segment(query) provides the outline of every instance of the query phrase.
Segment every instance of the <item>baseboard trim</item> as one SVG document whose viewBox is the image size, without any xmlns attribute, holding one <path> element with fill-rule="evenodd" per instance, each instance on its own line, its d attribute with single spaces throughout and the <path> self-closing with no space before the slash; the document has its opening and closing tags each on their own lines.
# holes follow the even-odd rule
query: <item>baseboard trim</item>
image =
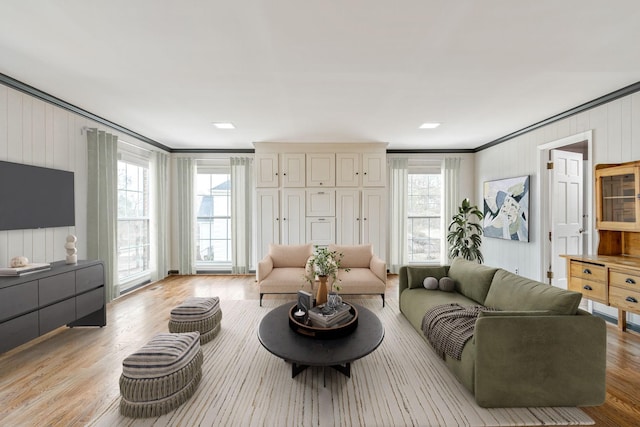
<svg viewBox="0 0 640 427">
<path fill-rule="evenodd" d="M 593 315 L 597 316 L 604 319 L 606 321 L 615 325 L 619 324 L 618 323 L 618 319 L 616 317 L 593 310 Z M 627 322 L 627 329 L 640 333 L 640 326 L 630 322 Z"/>
</svg>

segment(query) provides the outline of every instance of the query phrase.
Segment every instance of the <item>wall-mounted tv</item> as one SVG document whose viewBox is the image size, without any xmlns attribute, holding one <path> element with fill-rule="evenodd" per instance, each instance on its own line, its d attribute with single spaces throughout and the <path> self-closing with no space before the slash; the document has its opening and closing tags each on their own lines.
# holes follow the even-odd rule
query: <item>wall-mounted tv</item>
<svg viewBox="0 0 640 427">
<path fill-rule="evenodd" d="M 75 226 L 74 181 L 74 173 L 67 171 L 8 162 L 0 161 L 0 230 L 30 229 L 69 226 Z"/>
</svg>

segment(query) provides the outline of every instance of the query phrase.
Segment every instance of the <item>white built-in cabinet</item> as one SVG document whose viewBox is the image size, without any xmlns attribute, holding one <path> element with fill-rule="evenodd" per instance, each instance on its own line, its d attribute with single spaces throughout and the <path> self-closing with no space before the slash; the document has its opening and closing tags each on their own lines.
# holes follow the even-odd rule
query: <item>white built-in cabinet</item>
<svg viewBox="0 0 640 427">
<path fill-rule="evenodd" d="M 348 245 L 372 243 L 375 254 L 384 259 L 386 244 L 386 144 L 305 144 L 255 143 L 257 227 L 257 255 L 260 260 L 268 251 L 268 243 L 295 244 L 310 243 L 323 246 L 333 243 Z"/>
</svg>

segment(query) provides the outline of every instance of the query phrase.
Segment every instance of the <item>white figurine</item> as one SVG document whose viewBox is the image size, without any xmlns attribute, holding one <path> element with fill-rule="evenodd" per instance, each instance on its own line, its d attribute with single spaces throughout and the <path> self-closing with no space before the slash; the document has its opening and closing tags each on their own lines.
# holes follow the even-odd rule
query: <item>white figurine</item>
<svg viewBox="0 0 640 427">
<path fill-rule="evenodd" d="M 77 250 L 76 245 L 77 237 L 74 235 L 68 235 L 66 239 L 65 248 L 67 254 L 66 259 L 66 264 L 77 264 Z"/>
</svg>

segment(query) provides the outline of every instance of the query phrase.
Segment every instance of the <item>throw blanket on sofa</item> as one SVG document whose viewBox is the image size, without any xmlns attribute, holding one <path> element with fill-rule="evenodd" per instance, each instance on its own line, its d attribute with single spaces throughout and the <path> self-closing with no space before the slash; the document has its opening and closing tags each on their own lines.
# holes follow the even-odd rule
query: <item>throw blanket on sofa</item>
<svg viewBox="0 0 640 427">
<path fill-rule="evenodd" d="M 422 326 L 422 330 L 427 339 L 437 353 L 444 359 L 445 354 L 460 361 L 464 346 L 474 333 L 476 319 L 481 311 L 495 311 L 493 309 L 478 305 L 474 306 L 464 307 L 458 304 L 446 304 L 436 306 L 428 310 L 423 317 Z"/>
</svg>

